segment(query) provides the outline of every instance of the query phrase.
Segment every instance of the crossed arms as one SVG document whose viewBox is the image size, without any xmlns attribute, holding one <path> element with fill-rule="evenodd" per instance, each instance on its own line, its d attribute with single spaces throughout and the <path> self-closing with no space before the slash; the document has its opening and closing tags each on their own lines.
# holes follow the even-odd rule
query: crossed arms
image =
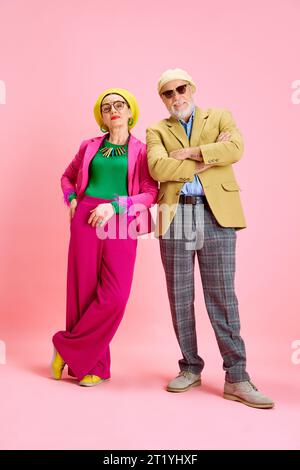
<svg viewBox="0 0 300 470">
<path fill-rule="evenodd" d="M 243 144 L 242 137 L 229 111 L 223 111 L 221 115 L 219 126 L 220 132 L 216 142 L 201 145 L 197 147 L 191 147 L 173 151 L 168 153 L 162 141 L 158 130 L 150 128 L 147 129 L 147 137 L 148 159 L 149 171 L 153 179 L 160 182 L 175 181 L 193 181 L 194 175 L 208 170 L 214 166 L 225 166 L 236 162 L 241 158 L 243 151 Z"/>
</svg>

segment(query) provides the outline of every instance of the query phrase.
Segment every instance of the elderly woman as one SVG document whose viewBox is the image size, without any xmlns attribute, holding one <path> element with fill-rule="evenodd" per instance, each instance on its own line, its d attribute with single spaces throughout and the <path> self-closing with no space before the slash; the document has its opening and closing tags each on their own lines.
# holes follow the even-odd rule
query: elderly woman
<svg viewBox="0 0 300 470">
<path fill-rule="evenodd" d="M 130 92 L 124 89 L 111 88 L 102 93 L 97 99 L 94 109 L 95 118 L 105 135 L 83 141 L 77 154 L 65 171 L 61 179 L 61 183 L 66 203 L 70 206 L 70 240 L 68 257 L 66 331 L 59 331 L 53 337 L 54 353 L 51 365 L 52 376 L 60 380 L 64 366 L 68 364 L 68 373 L 78 379 L 80 385 L 91 386 L 101 383 L 110 377 L 110 354 L 109 345 L 122 319 L 130 292 L 136 255 L 137 235 L 152 232 L 152 219 L 149 209 L 156 201 L 158 189 L 157 184 L 150 176 L 148 170 L 145 144 L 136 139 L 130 132 L 137 121 L 139 112 L 136 99 Z"/>
</svg>

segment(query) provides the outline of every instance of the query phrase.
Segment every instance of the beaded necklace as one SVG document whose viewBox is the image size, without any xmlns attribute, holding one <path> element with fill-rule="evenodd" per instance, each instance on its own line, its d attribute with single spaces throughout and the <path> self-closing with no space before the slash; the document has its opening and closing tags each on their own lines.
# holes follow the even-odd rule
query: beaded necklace
<svg viewBox="0 0 300 470">
<path fill-rule="evenodd" d="M 100 150 L 103 156 L 107 158 L 108 158 L 111 156 L 119 156 L 123 155 L 127 153 L 127 145 L 125 144 L 126 145 L 122 145 L 115 147 L 110 147 L 106 145 L 101 148 Z"/>
</svg>

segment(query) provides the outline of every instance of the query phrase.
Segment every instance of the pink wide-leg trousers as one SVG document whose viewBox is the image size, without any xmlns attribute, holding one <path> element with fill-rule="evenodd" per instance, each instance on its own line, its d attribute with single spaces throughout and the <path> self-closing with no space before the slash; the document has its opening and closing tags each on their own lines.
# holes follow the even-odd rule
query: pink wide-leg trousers
<svg viewBox="0 0 300 470">
<path fill-rule="evenodd" d="M 70 228 L 71 233 L 68 256 L 66 321 L 66 331 L 59 331 L 53 337 L 53 344 L 68 366 L 69 375 L 76 376 L 80 381 L 86 374 L 93 374 L 105 379 L 110 378 L 110 357 L 109 344 L 117 330 L 124 313 L 130 292 L 136 255 L 137 238 L 124 237 L 124 230 L 118 230 L 122 217 L 127 228 L 131 220 L 125 215 L 114 215 L 110 222 L 115 222 L 116 230 L 112 235 L 104 239 L 99 238 L 95 229 L 88 222 L 91 210 L 101 203 L 110 201 L 85 195 L 78 203 Z"/>
</svg>

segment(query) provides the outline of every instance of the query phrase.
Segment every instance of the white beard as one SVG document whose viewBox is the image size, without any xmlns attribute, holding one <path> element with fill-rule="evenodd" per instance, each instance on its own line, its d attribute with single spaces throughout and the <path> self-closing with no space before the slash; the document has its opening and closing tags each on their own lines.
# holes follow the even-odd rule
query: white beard
<svg viewBox="0 0 300 470">
<path fill-rule="evenodd" d="M 194 109 L 194 105 L 193 101 L 191 101 L 186 109 L 181 111 L 178 111 L 174 109 L 174 105 L 172 105 L 171 110 L 171 115 L 176 118 L 179 119 L 183 120 L 191 115 Z"/>
</svg>

